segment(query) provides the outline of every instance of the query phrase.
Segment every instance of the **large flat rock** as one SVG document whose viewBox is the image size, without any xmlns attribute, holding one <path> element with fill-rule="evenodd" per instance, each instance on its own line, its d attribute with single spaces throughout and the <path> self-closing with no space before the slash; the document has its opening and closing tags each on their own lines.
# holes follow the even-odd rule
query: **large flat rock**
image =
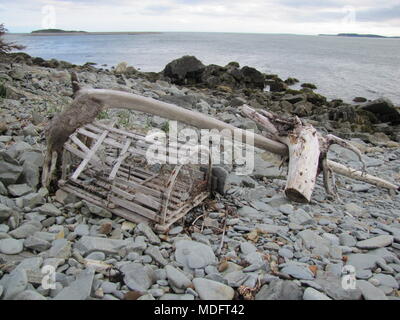
<svg viewBox="0 0 400 320">
<path fill-rule="evenodd" d="M 234 296 L 234 290 L 230 287 L 219 282 L 214 281 L 202 278 L 194 278 L 193 282 L 196 292 L 198 293 L 201 300 L 232 300 Z"/>
<path fill-rule="evenodd" d="M 216 258 L 213 251 L 211 247 L 199 242 L 188 240 L 181 240 L 176 243 L 176 249 L 175 253 L 176 261 L 182 264 L 187 268 L 192 269 L 204 268 L 208 265 L 216 263 Z"/>
<path fill-rule="evenodd" d="M 82 251 L 84 255 L 88 254 L 92 252 L 97 251 L 103 252 L 107 254 L 117 254 L 120 249 L 130 244 L 132 244 L 132 240 L 124 240 L 110 239 L 98 237 L 87 236 L 83 236 L 76 244 L 75 246 L 78 250 Z"/>
<path fill-rule="evenodd" d="M 381 235 L 376 237 L 357 242 L 356 246 L 361 249 L 373 249 L 385 247 L 391 245 L 393 241 L 393 236 L 389 235 Z"/>
<path fill-rule="evenodd" d="M 94 277 L 94 270 L 90 269 L 85 269 L 78 275 L 75 281 L 74 281 L 68 286 L 62 289 L 56 296 L 53 300 L 86 300 L 90 296 Z"/>
</svg>

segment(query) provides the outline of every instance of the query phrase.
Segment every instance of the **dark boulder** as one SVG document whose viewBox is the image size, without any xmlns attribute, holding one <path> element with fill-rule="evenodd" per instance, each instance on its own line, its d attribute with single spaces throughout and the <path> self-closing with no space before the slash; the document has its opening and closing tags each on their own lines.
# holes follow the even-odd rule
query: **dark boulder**
<svg viewBox="0 0 400 320">
<path fill-rule="evenodd" d="M 265 284 L 261 288 L 255 297 L 255 300 L 302 300 L 303 292 L 300 286 L 291 281 L 278 279 L 273 279 L 269 285 Z"/>
<path fill-rule="evenodd" d="M 171 95 L 162 95 L 164 96 L 160 96 L 160 100 L 167 103 L 174 104 L 181 107 L 189 109 L 193 109 L 195 106 L 195 104 L 200 100 L 194 95 L 175 96 Z"/>
<path fill-rule="evenodd" d="M 356 109 L 353 105 L 341 105 L 335 108 L 330 108 L 328 112 L 329 120 L 341 122 L 347 122 L 358 125 L 371 126 L 371 123 L 376 123 L 377 121 L 376 117 L 372 114 L 361 109 Z"/>
<path fill-rule="evenodd" d="M 195 84 L 200 82 L 202 74 L 205 68 L 204 64 L 194 56 L 184 56 L 169 63 L 168 63 L 163 71 L 164 76 L 170 78 L 173 83 L 181 85 L 188 84 Z"/>
<path fill-rule="evenodd" d="M 243 79 L 245 86 L 245 87 L 250 88 L 259 89 L 263 90 L 265 86 L 265 79 L 263 74 L 254 68 L 246 66 L 244 66 L 241 70 L 242 76 L 243 74 Z"/>
<path fill-rule="evenodd" d="M 235 67 L 229 67 L 227 71 L 235 80 L 239 82 L 243 80 L 243 74 L 240 69 L 239 69 Z"/>
<path fill-rule="evenodd" d="M 294 107 L 293 114 L 294 114 L 298 116 L 303 117 L 311 115 L 314 106 L 313 104 L 309 102 L 304 102 L 302 101 L 295 104 L 294 103 Z"/>
<path fill-rule="evenodd" d="M 0 182 L 1 182 L 6 185 L 15 184 L 21 175 L 23 170 L 23 169 L 16 160 L 12 158 L 9 154 L 1 150 L 0 155 Z"/>
<path fill-rule="evenodd" d="M 353 102 L 360 103 L 362 103 L 367 102 L 367 99 L 363 97 L 355 97 L 353 100 Z"/>
<path fill-rule="evenodd" d="M 234 107 L 238 107 L 243 105 L 246 104 L 246 100 L 244 98 L 240 97 L 235 97 L 231 100 L 230 105 L 230 106 Z"/>
<path fill-rule="evenodd" d="M 288 94 L 284 96 L 283 96 L 281 100 L 283 101 L 287 101 L 293 104 L 306 100 L 306 96 L 303 94 L 298 94 L 294 95 L 292 94 Z"/>
<path fill-rule="evenodd" d="M 315 93 L 310 89 L 308 88 L 306 88 L 302 90 L 305 92 L 307 97 L 307 101 L 308 101 L 318 106 L 326 105 L 327 103 L 327 98 L 319 94 Z"/>
<path fill-rule="evenodd" d="M 389 99 L 381 98 L 364 104 L 359 107 L 363 110 L 373 113 L 377 119 L 381 122 L 388 122 L 394 124 L 400 124 L 400 114 L 399 110 L 395 108 L 393 104 Z"/>
<path fill-rule="evenodd" d="M 302 89 L 303 88 L 316 89 L 317 89 L 316 85 L 315 85 L 311 83 L 305 83 L 301 84 Z"/>
<path fill-rule="evenodd" d="M 226 65 L 226 68 L 230 68 L 232 67 L 237 69 L 240 68 L 240 64 L 238 62 L 234 61 L 230 62 Z"/>
<path fill-rule="evenodd" d="M 287 84 L 284 82 L 280 80 L 269 80 L 265 83 L 268 85 L 269 85 L 271 93 L 272 92 L 282 92 L 286 90 L 287 88 Z"/>
<path fill-rule="evenodd" d="M 287 85 L 293 85 L 299 82 L 299 81 L 298 79 L 289 77 L 289 78 L 284 81 Z"/>
</svg>

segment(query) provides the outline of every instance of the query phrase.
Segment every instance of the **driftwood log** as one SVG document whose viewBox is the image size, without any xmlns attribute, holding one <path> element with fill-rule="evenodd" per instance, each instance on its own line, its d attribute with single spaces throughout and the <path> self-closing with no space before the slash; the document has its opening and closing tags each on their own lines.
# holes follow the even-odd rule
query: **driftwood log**
<svg viewBox="0 0 400 320">
<path fill-rule="evenodd" d="M 337 196 L 334 180 L 334 175 L 328 163 L 327 156 L 329 148 L 332 144 L 337 144 L 349 149 L 356 153 L 363 165 L 363 170 L 362 175 L 365 174 L 366 167 L 359 150 L 354 146 L 342 139 L 333 135 L 328 135 L 324 136 L 315 129 L 312 125 L 303 123 L 297 116 L 291 119 L 285 119 L 264 110 L 257 112 L 248 106 L 245 105 L 241 107 L 242 113 L 253 120 L 267 130 L 267 134 L 273 139 L 284 143 L 288 148 L 288 155 L 289 159 L 287 183 L 285 189 L 286 196 L 290 199 L 299 202 L 309 202 L 315 185 L 318 174 L 322 171 L 324 179 L 324 184 L 327 194 Z M 329 181 L 332 180 L 332 185 Z"/>
<path fill-rule="evenodd" d="M 339 138 L 332 136 L 323 137 L 313 128 L 304 124 L 297 118 L 289 120 L 280 119 L 269 113 L 258 114 L 248 106 L 241 109 L 248 116 L 266 128 L 271 137 L 266 137 L 258 134 L 254 134 L 254 146 L 282 156 L 289 156 L 289 176 L 285 194 L 292 200 L 306 202 L 310 200 L 317 174 L 322 170 L 325 174 L 325 186 L 329 194 L 334 192 L 329 185 L 328 177 L 330 173 L 335 173 L 359 180 L 381 187 L 399 191 L 400 187 L 383 179 L 347 167 L 343 165 L 326 159 L 326 153 L 331 143 L 338 143 L 353 150 L 359 154 L 358 150 Z M 57 116 L 53 118 L 46 130 L 47 144 L 47 149 L 42 177 L 42 185 L 47 187 L 54 178 L 54 174 L 64 145 L 70 135 L 83 125 L 93 122 L 101 111 L 114 108 L 132 110 L 155 115 L 187 124 L 202 129 L 216 129 L 231 132 L 238 129 L 245 137 L 245 131 L 224 122 L 194 111 L 189 110 L 170 104 L 134 94 L 119 91 L 102 89 L 80 89 L 74 75 L 73 80 L 73 87 L 75 99 L 70 107 Z"/>
</svg>

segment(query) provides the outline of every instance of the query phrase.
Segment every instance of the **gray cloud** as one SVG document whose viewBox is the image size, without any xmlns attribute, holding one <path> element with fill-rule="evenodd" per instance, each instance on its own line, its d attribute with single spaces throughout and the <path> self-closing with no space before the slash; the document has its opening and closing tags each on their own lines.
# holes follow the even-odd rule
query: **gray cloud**
<svg viewBox="0 0 400 320">
<path fill-rule="evenodd" d="M 356 11 L 356 16 L 357 20 L 361 21 L 372 22 L 381 22 L 393 20 L 400 20 L 400 5 L 399 5 L 389 8 L 380 8 Z M 399 32 L 400 34 L 400 29 Z"/>
<path fill-rule="evenodd" d="M 169 6 L 148 6 L 144 8 L 141 13 L 151 15 L 162 15 L 171 12 L 174 8 L 175 7 Z"/>
<path fill-rule="evenodd" d="M 344 3 L 340 0 L 335 1 L 335 0 L 316 1 L 314 0 L 280 0 L 276 2 L 278 3 L 277 4 L 284 6 L 296 8 L 338 8 L 343 7 Z"/>
</svg>

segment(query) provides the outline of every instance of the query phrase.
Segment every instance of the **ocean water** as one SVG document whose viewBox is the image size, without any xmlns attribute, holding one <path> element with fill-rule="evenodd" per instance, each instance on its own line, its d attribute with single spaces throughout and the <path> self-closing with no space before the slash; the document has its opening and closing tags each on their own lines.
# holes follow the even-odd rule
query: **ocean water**
<svg viewBox="0 0 400 320">
<path fill-rule="evenodd" d="M 332 99 L 339 98 L 349 102 L 356 96 L 362 96 L 371 99 L 387 97 L 400 106 L 400 39 L 353 38 L 341 37 L 290 35 L 265 34 L 202 33 L 159 33 L 161 34 L 115 35 L 72 35 L 50 36 L 7 35 L 7 38 L 27 46 L 26 53 L 47 59 L 54 58 L 77 64 L 95 62 L 100 66 L 105 64 L 109 67 L 114 66 L 123 61 L 143 71 L 161 71 L 167 63 L 184 55 L 194 55 L 205 64 L 225 65 L 231 61 L 237 61 L 242 66 L 246 65 L 254 67 L 263 72 L 277 74 L 282 78 L 293 77 L 297 78 L 302 82 L 310 82 L 316 84 L 320 93 Z"/>
</svg>

